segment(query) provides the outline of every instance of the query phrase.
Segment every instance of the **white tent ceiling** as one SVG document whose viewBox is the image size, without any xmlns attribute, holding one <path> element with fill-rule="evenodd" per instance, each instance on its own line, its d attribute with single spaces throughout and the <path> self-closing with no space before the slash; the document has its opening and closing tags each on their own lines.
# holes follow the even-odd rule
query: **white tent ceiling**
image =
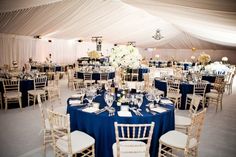
<svg viewBox="0 0 236 157">
<path fill-rule="evenodd" d="M 113 43 L 126 43 L 129 41 L 136 41 L 136 45 L 140 47 L 156 47 L 161 48 L 188 49 L 194 47 L 201 49 L 236 49 L 236 2 L 228 0 L 221 1 L 221 0 L 155 0 L 65 0 L 43 0 L 39 1 L 33 0 L 0 0 L 0 33 L 32 36 L 39 35 L 51 38 L 70 39 L 76 39 L 91 40 L 91 36 L 103 36 L 103 40 Z M 156 29 L 160 29 L 164 38 L 158 41 L 151 38 L 155 33 Z"/>
</svg>

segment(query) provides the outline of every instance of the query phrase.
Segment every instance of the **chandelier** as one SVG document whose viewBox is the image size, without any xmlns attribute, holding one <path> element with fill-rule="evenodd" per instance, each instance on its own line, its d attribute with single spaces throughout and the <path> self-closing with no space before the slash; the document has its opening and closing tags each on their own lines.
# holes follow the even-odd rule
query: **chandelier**
<svg viewBox="0 0 236 157">
<path fill-rule="evenodd" d="M 159 29 L 157 29 L 156 32 L 157 33 L 153 36 L 151 37 L 154 38 L 156 40 L 162 40 L 160 39 L 164 38 L 161 34 Z"/>
</svg>

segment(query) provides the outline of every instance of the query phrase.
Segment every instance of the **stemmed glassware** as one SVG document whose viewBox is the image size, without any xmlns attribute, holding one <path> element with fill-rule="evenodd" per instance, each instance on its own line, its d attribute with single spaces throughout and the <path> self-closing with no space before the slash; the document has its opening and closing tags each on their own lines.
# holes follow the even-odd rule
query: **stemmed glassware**
<svg viewBox="0 0 236 157">
<path fill-rule="evenodd" d="M 135 99 L 136 97 L 136 102 L 138 106 L 138 110 L 141 110 L 141 108 L 140 108 L 143 102 L 143 94 L 136 94 Z"/>
<path fill-rule="evenodd" d="M 152 102 L 152 104 L 150 104 L 154 107 L 155 96 L 154 93 L 148 92 L 146 95 L 147 100 Z M 149 106 L 150 108 L 150 105 Z"/>
<path fill-rule="evenodd" d="M 115 97 L 112 93 L 108 92 L 107 91 L 104 95 L 105 102 L 106 102 L 109 108 L 111 108 L 112 105 L 115 99 Z"/>
</svg>

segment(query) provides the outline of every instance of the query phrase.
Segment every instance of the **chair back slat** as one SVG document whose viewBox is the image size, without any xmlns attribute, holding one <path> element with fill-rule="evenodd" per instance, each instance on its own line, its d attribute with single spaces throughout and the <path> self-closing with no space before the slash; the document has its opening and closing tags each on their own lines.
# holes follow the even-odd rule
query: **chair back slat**
<svg viewBox="0 0 236 157">
<path fill-rule="evenodd" d="M 193 114 L 191 120 L 191 125 L 188 132 L 187 145 L 186 144 L 187 150 L 190 146 L 190 144 L 192 139 L 196 139 L 199 144 L 200 139 L 200 135 L 202 128 L 206 112 L 206 108 L 196 114 Z"/>
<path fill-rule="evenodd" d="M 83 76 L 84 80 L 92 80 L 92 73 L 84 73 Z"/>
<path fill-rule="evenodd" d="M 109 76 L 108 73 L 101 73 L 100 76 L 100 80 L 108 80 Z"/>
<path fill-rule="evenodd" d="M 61 114 L 50 110 L 48 109 L 47 111 L 50 124 L 51 130 L 54 146 L 56 146 L 56 142 L 60 137 L 60 141 L 61 140 L 65 141 L 66 147 L 67 147 L 70 154 L 72 154 L 71 140 L 70 127 L 70 123 L 69 118 L 70 120 L 69 114 L 65 115 L 66 114 Z M 61 138 L 61 137 L 65 137 L 66 138 Z"/>
<path fill-rule="evenodd" d="M 191 101 L 190 108 L 189 109 L 190 115 L 195 114 L 196 114 L 201 100 L 201 98 L 196 96 L 193 96 L 192 100 Z"/>
<path fill-rule="evenodd" d="M 45 86 L 46 88 L 47 80 L 47 76 L 40 76 L 42 77 L 38 77 L 34 79 L 34 88 L 35 90 L 44 88 Z"/>
<path fill-rule="evenodd" d="M 202 95 L 202 97 L 205 93 L 207 84 L 205 83 L 199 82 L 201 83 L 198 83 L 194 84 L 193 94 L 200 95 Z"/>
<path fill-rule="evenodd" d="M 3 79 L 3 83 L 4 91 L 5 93 L 11 91 L 20 91 L 20 82 L 17 78 L 16 80 L 14 79 L 5 79 L 4 81 Z"/>
<path fill-rule="evenodd" d="M 146 143 L 145 150 L 146 157 L 147 156 L 148 156 L 150 145 L 152 137 L 154 127 L 155 123 L 153 122 L 150 124 L 119 124 L 116 122 L 114 123 L 115 127 L 116 140 L 117 146 L 117 151 L 119 155 L 120 153 L 118 152 L 122 149 L 119 148 L 121 147 L 120 142 L 123 141 L 142 141 Z M 136 153 L 144 150 L 136 150 L 138 151 L 133 153 Z M 133 147 L 135 146 L 134 144 Z"/>
</svg>

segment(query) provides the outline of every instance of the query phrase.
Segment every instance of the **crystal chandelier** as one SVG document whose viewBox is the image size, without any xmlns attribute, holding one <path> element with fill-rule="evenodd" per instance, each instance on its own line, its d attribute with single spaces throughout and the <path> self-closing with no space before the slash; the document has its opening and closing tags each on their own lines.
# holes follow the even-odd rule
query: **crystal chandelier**
<svg viewBox="0 0 236 157">
<path fill-rule="evenodd" d="M 161 34 L 159 29 L 157 29 L 156 32 L 157 33 L 153 36 L 151 37 L 154 38 L 156 40 L 162 40 L 160 39 L 164 38 Z"/>
</svg>

